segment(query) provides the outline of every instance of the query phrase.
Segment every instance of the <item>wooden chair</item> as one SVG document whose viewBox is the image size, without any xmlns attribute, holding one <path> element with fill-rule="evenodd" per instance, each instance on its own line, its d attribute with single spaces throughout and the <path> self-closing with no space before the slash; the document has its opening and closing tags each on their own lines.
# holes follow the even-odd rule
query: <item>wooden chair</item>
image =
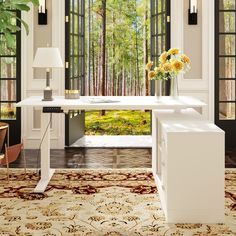
<svg viewBox="0 0 236 236">
<path fill-rule="evenodd" d="M 0 159 L 0 165 L 6 165 L 7 167 L 7 178 L 9 183 L 9 164 L 15 161 L 16 161 L 20 154 L 21 153 L 22 153 L 24 161 L 24 165 L 25 175 L 26 177 L 26 162 L 25 155 L 23 147 L 23 143 L 22 143 L 7 147 L 6 143 L 5 145 L 5 154 L 4 154 L 2 159 Z"/>
</svg>

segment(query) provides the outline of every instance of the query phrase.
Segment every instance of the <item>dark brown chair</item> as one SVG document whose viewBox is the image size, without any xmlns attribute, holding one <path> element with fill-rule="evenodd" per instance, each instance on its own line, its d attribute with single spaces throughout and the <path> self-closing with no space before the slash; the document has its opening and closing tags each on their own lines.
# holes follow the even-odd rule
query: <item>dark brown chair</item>
<svg viewBox="0 0 236 236">
<path fill-rule="evenodd" d="M 0 165 L 6 165 L 7 167 L 7 176 L 9 182 L 9 164 L 17 160 L 18 156 L 19 158 L 21 151 L 23 156 L 24 162 L 24 166 L 25 174 L 26 176 L 26 162 L 25 155 L 23 147 L 23 143 L 19 143 L 21 144 L 12 145 L 14 146 L 7 147 L 7 145 L 5 145 L 5 153 L 6 154 L 2 155 L 2 159 L 0 159 Z"/>
</svg>

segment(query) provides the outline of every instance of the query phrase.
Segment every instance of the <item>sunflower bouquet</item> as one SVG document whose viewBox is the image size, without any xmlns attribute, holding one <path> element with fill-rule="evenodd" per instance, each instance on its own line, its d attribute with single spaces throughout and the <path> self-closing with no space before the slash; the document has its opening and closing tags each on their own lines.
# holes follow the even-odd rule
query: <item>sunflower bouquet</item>
<svg viewBox="0 0 236 236">
<path fill-rule="evenodd" d="M 180 53 L 180 49 L 178 48 L 172 48 L 168 51 L 164 51 L 161 55 L 160 54 L 158 66 L 153 69 L 154 65 L 153 66 L 153 62 L 149 62 L 146 66 L 146 70 L 148 71 L 148 76 L 149 80 L 167 80 L 173 78 L 177 76 L 181 73 L 183 73 L 187 72 L 190 68 L 191 61 L 187 55 L 183 54 Z"/>
</svg>

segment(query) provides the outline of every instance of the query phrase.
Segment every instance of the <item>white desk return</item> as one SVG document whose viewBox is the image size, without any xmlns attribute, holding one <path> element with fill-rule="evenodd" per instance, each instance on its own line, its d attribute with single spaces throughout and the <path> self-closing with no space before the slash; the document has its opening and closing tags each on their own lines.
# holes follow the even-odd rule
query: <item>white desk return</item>
<svg viewBox="0 0 236 236">
<path fill-rule="evenodd" d="M 72 110 L 143 110 L 166 109 L 173 109 L 178 110 L 188 108 L 198 108 L 202 107 L 206 105 L 205 103 L 199 100 L 192 97 L 178 97 L 178 99 L 174 99 L 171 97 L 162 97 L 159 101 L 154 97 L 149 96 L 145 97 L 129 97 L 131 96 L 123 97 L 81 97 L 80 99 L 72 100 L 66 99 L 62 97 L 57 97 L 52 101 L 42 101 L 42 97 L 30 97 L 20 102 L 15 106 L 23 108 L 25 107 L 39 109 L 41 110 L 41 140 L 44 134 L 44 138 L 41 147 L 41 178 L 39 182 L 34 191 L 37 192 L 44 192 L 55 170 L 50 168 L 50 129 L 47 130 L 47 127 L 50 121 L 50 114 L 42 112 L 43 107 L 59 107 L 65 112 Z M 99 103 L 94 99 L 99 99 L 107 101 Z"/>
</svg>

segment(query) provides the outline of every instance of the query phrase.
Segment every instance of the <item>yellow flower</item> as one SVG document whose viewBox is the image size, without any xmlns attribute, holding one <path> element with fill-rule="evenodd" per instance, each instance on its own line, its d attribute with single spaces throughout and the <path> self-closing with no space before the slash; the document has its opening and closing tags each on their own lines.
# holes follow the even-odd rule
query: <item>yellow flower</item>
<svg viewBox="0 0 236 236">
<path fill-rule="evenodd" d="M 166 62 L 167 63 L 164 63 L 161 67 L 165 72 L 166 73 L 170 72 L 172 69 L 172 67 L 170 63 Z"/>
<path fill-rule="evenodd" d="M 150 71 L 148 74 L 148 76 L 149 80 L 150 80 L 154 79 L 157 74 L 155 71 Z"/>
<path fill-rule="evenodd" d="M 181 59 L 183 63 L 188 64 L 192 63 L 191 62 L 190 58 L 188 56 L 184 54 L 182 56 L 181 54 Z"/>
<path fill-rule="evenodd" d="M 152 66 L 153 66 L 153 62 L 149 62 L 148 64 L 147 62 L 146 69 L 147 71 L 151 70 Z"/>
<path fill-rule="evenodd" d="M 163 64 L 161 64 L 158 69 L 159 69 L 160 73 L 165 74 L 166 72 L 163 68 Z"/>
<path fill-rule="evenodd" d="M 161 63 L 165 63 L 167 59 L 169 54 L 165 51 L 166 52 L 163 52 L 160 56 L 159 60 Z"/>
<path fill-rule="evenodd" d="M 171 65 L 174 72 L 177 73 L 181 71 L 182 69 L 183 71 L 184 65 L 181 61 L 177 60 L 172 60 L 172 61 Z"/>
<path fill-rule="evenodd" d="M 169 55 L 176 55 L 180 53 L 180 49 L 178 48 L 171 48 L 168 52 Z"/>
</svg>

